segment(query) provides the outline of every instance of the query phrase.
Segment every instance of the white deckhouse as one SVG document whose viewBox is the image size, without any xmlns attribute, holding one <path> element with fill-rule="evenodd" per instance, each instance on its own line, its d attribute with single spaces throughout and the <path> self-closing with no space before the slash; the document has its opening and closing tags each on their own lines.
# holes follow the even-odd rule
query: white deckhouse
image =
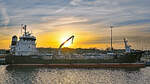
<svg viewBox="0 0 150 84">
<path fill-rule="evenodd" d="M 24 32 L 24 33 L 21 37 L 20 35 L 19 42 L 16 35 L 15 34 L 12 38 L 11 47 L 10 45 L 11 51 L 10 49 L 11 54 L 15 55 L 16 56 L 26 56 L 33 55 L 37 55 L 36 42 L 35 44 L 36 38 L 37 37 L 32 36 L 31 33 L 26 30 L 27 25 L 26 27 L 26 25 L 23 26 Z"/>
</svg>

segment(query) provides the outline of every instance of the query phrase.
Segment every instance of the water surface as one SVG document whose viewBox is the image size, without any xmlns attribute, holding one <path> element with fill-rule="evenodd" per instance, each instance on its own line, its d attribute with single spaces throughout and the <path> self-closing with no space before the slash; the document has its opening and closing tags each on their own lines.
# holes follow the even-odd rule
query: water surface
<svg viewBox="0 0 150 84">
<path fill-rule="evenodd" d="M 42 68 L 30 68 L 25 67 L 19 68 L 18 67 L 10 68 L 6 67 L 8 66 L 2 65 L 0 67 L 0 84 L 149 84 L 150 82 L 150 67 L 143 68 L 137 69 L 122 69 L 118 68 L 116 69 L 112 68 L 98 69 L 60 69 Z"/>
</svg>

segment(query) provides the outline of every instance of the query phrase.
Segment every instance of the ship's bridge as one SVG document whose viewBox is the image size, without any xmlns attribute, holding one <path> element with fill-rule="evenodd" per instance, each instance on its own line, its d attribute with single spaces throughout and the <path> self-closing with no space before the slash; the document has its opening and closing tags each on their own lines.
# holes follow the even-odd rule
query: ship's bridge
<svg viewBox="0 0 150 84">
<path fill-rule="evenodd" d="M 34 41 L 36 40 L 36 37 L 30 35 L 33 33 L 26 32 L 26 28 L 25 26 L 25 31 L 23 35 L 23 36 L 20 37 L 20 41 L 21 39 L 26 40 L 28 40 L 31 41 L 29 40 Z"/>
<path fill-rule="evenodd" d="M 32 36 L 21 36 L 20 39 L 21 40 L 22 38 L 25 42 L 25 40 L 30 41 L 35 41 L 36 39 L 36 37 Z"/>
</svg>

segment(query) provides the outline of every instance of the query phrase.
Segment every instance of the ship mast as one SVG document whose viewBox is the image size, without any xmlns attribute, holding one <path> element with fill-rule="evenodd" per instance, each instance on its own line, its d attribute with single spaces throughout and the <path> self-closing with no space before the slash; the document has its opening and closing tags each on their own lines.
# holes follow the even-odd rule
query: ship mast
<svg viewBox="0 0 150 84">
<path fill-rule="evenodd" d="M 26 36 L 27 33 L 26 30 L 26 25 L 24 25 L 23 29 L 26 31 L 24 32 Z"/>
<path fill-rule="evenodd" d="M 26 30 L 27 25 L 21 24 L 22 27 L 21 32 L 22 35 L 22 29 L 24 29 L 24 34 L 26 37 L 27 33 L 27 28 Z"/>
<path fill-rule="evenodd" d="M 112 44 L 112 30 L 113 26 L 110 26 L 111 30 L 111 53 L 113 49 Z"/>
</svg>

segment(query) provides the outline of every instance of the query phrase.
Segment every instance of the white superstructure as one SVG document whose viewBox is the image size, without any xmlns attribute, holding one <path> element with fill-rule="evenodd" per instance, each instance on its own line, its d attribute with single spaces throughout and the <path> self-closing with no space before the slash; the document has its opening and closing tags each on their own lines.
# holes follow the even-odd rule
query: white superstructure
<svg viewBox="0 0 150 84">
<path fill-rule="evenodd" d="M 128 42 L 126 38 L 124 38 L 125 50 L 126 53 L 130 53 L 131 51 L 131 47 L 130 49 L 131 45 L 128 45 Z"/>
<path fill-rule="evenodd" d="M 26 27 L 28 26 L 24 25 L 23 27 L 24 31 L 24 33 L 21 37 L 20 35 L 19 41 L 17 40 L 17 36 L 13 36 L 12 38 L 11 49 L 11 54 L 18 56 L 24 56 L 33 55 L 37 55 L 36 42 L 35 44 L 36 38 L 37 37 L 32 36 L 31 33 L 26 31 Z"/>
</svg>

